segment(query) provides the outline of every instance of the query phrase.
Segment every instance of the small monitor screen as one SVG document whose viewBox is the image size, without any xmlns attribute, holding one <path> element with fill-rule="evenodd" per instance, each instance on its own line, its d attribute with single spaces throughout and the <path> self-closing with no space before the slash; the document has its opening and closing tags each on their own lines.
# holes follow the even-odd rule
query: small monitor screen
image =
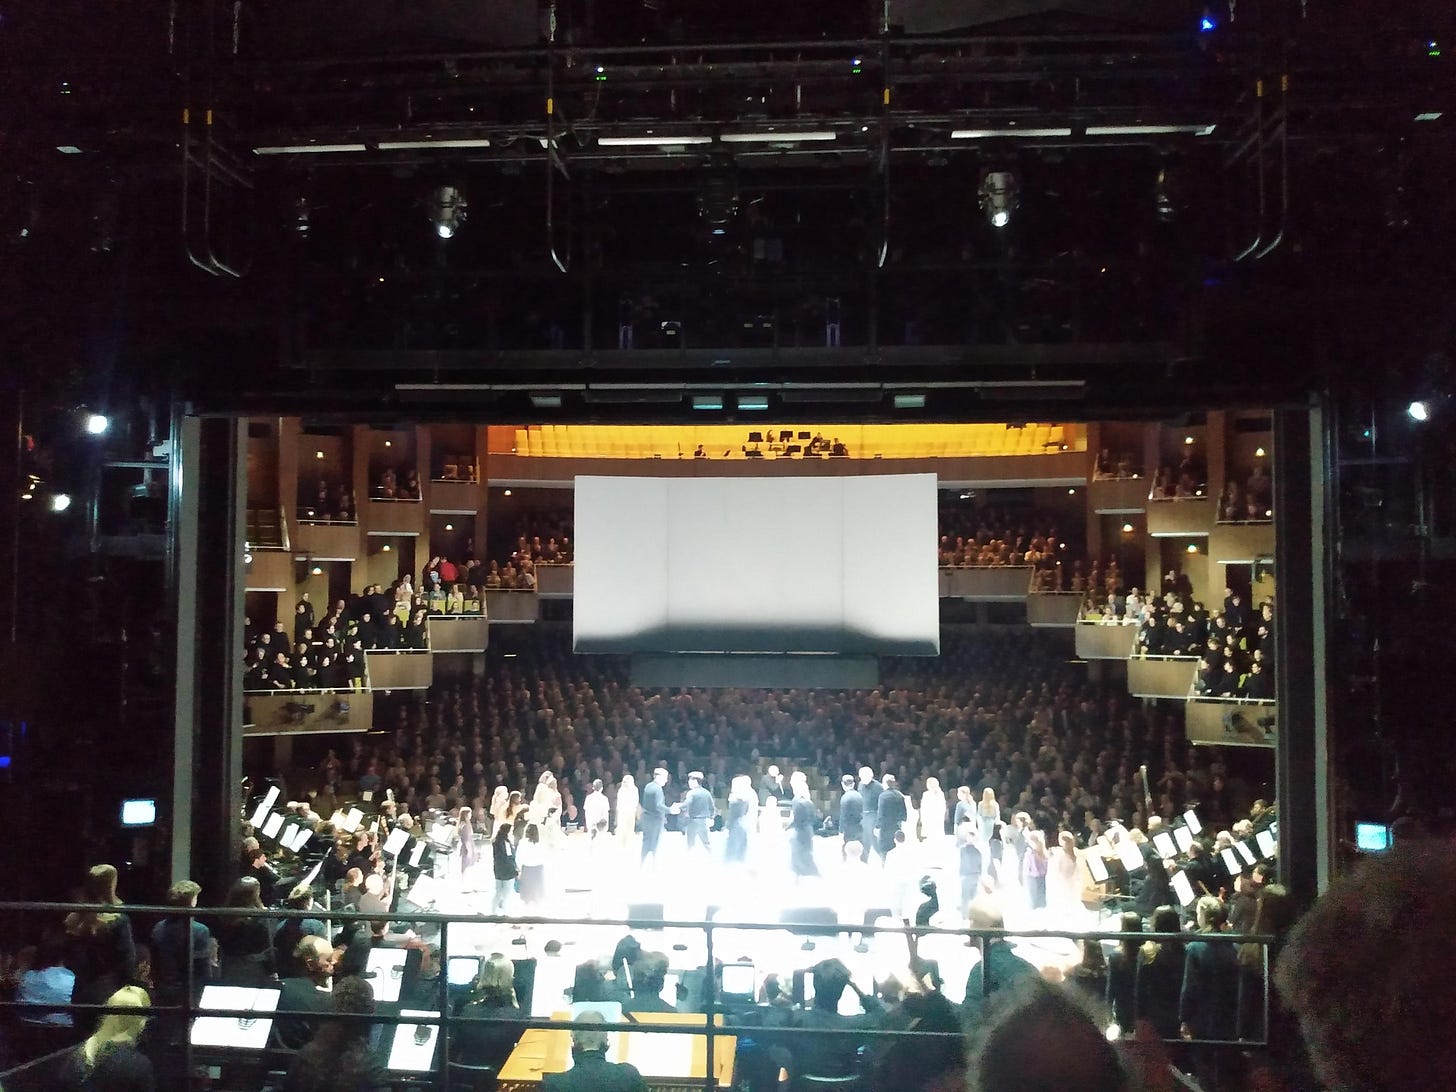
<svg viewBox="0 0 1456 1092">
<path fill-rule="evenodd" d="M 1384 852 L 1390 848 L 1391 841 L 1389 828 L 1382 824 L 1362 822 L 1356 824 L 1356 847 L 1363 852 Z"/>
<path fill-rule="evenodd" d="M 453 956 L 448 959 L 447 972 L 447 983 L 452 986 L 469 986 L 474 982 L 478 974 L 481 960 L 477 956 Z"/>
<path fill-rule="evenodd" d="M 755 995 L 756 987 L 754 963 L 733 963 L 724 965 L 721 970 L 721 992 L 726 995 L 751 997 Z"/>
<path fill-rule="evenodd" d="M 125 826 L 147 826 L 155 824 L 157 812 L 156 799 L 132 799 L 123 801 L 121 807 L 121 824 Z"/>
</svg>

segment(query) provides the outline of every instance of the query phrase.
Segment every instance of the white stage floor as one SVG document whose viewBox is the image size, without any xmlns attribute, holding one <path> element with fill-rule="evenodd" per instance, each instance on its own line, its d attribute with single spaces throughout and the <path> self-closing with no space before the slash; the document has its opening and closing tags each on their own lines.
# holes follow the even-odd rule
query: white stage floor
<svg viewBox="0 0 1456 1092">
<path fill-rule="evenodd" d="M 942 909 L 931 924 L 946 928 L 962 927 L 955 850 L 951 838 L 901 847 L 883 867 L 874 855 L 867 864 L 842 862 L 839 839 L 815 838 L 815 857 L 821 876 L 799 879 L 789 874 L 787 844 L 760 846 L 747 865 L 723 864 L 721 834 L 714 834 L 711 851 L 689 854 L 682 834 L 665 833 L 656 862 L 640 865 L 638 847 L 611 837 L 566 836 L 546 857 L 544 899 L 530 906 L 513 897 L 506 916 L 555 916 L 609 920 L 658 915 L 668 921 L 714 920 L 714 959 L 726 962 L 752 961 L 759 983 L 766 973 L 777 973 L 787 990 L 793 972 L 832 956 L 843 959 L 864 991 L 891 975 L 906 978 L 909 949 L 904 935 L 871 935 L 863 951 L 855 951 L 856 936 L 817 936 L 806 951 L 806 937 L 787 930 L 733 930 L 732 923 L 777 924 L 796 909 L 827 908 L 844 925 L 863 925 L 868 911 L 889 912 L 878 923 L 898 926 L 923 900 L 918 883 L 927 874 L 937 881 Z M 447 953 L 539 958 L 533 1011 L 542 1016 L 562 1008 L 577 964 L 592 958 L 607 962 L 626 929 L 620 926 L 490 923 L 451 924 Z M 1081 904 L 1032 911 L 1017 883 L 997 887 L 1008 930 L 1064 929 L 1078 933 L 1116 926 Z M 462 879 L 443 865 L 444 877 L 426 885 L 436 912 L 483 916 L 489 911 L 494 884 L 487 845 L 480 864 Z M 674 977 L 707 964 L 703 929 L 631 929 L 646 950 L 666 953 Z M 947 998 L 958 1003 L 979 953 L 960 937 L 928 936 L 920 939 L 920 956 L 939 962 Z M 1036 938 L 1015 943 L 1019 954 L 1056 978 L 1081 961 L 1076 940 L 1069 938 Z M 547 956 L 545 948 L 552 939 L 561 943 L 561 953 Z"/>
</svg>

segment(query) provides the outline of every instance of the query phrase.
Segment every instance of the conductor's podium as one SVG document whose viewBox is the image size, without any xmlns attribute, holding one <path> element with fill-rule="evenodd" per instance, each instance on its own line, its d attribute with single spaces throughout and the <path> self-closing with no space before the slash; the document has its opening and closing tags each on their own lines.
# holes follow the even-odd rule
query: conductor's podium
<svg viewBox="0 0 1456 1092">
<path fill-rule="evenodd" d="M 643 1032 L 609 1032 L 612 1043 L 607 1059 L 635 1065 L 652 1092 L 687 1092 L 704 1088 L 707 1076 L 707 1035 L 680 1034 Z M 534 1092 L 542 1086 L 544 1075 L 568 1070 L 571 1057 L 571 1032 L 568 1027 L 527 1029 L 498 1075 L 497 1092 Z M 714 1036 L 714 1068 L 717 1087 L 732 1088 L 737 1038 L 726 1035 Z M 622 1019 L 651 1026 L 704 1027 L 705 1017 L 699 1014 L 657 1013 L 635 1013 Z M 570 1021 L 569 1012 L 553 1013 L 553 1020 Z M 716 1015 L 715 1024 L 721 1026 L 724 1017 Z"/>
</svg>

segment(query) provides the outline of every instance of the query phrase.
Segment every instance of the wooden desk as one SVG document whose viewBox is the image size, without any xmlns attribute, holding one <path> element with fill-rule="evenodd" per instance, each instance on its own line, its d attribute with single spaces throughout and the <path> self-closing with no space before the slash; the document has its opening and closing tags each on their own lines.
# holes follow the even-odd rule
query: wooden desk
<svg viewBox="0 0 1456 1092">
<path fill-rule="evenodd" d="M 675 1092 L 703 1088 L 707 1074 L 707 1035 L 653 1034 L 646 1032 L 608 1032 L 620 1040 L 614 1053 L 609 1050 L 608 1059 L 633 1064 L 654 1092 Z M 570 1055 L 571 1033 L 568 1028 L 527 1030 L 498 1074 L 498 1092 L 534 1092 L 541 1087 L 543 1075 L 566 1071 Z M 722 1034 L 714 1039 L 714 1063 L 718 1087 L 729 1088 L 732 1084 L 737 1039 Z M 702 1014 L 641 1013 L 623 1017 L 647 1025 L 704 1026 L 705 1018 Z M 570 1020 L 569 1012 L 557 1012 L 552 1019 Z M 722 1026 L 722 1015 L 715 1016 L 715 1025 Z"/>
</svg>

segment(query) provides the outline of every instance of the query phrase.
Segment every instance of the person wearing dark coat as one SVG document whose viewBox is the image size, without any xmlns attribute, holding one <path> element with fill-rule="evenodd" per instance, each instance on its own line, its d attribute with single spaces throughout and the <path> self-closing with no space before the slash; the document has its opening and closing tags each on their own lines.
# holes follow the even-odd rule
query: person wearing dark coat
<svg viewBox="0 0 1456 1092">
<path fill-rule="evenodd" d="M 984 990 L 982 964 L 973 965 L 969 975 L 961 1008 L 963 1023 L 969 1031 L 980 1024 L 990 1001 L 994 996 L 1026 979 L 1040 977 L 1037 968 L 1017 955 L 1009 942 L 1003 939 L 984 941 Z M 971 904 L 968 920 L 971 928 L 991 930 L 1005 929 L 1004 917 L 998 903 L 990 897 L 978 897 Z"/>
<path fill-rule="evenodd" d="M 641 795 L 641 806 L 642 812 L 639 823 L 642 836 L 641 859 L 645 863 L 650 855 L 655 863 L 658 846 L 669 812 L 664 798 L 663 789 L 668 780 L 668 771 L 660 767 L 654 770 L 653 778 L 644 788 Z"/>
<path fill-rule="evenodd" d="M 790 847 L 790 864 L 793 875 L 798 878 L 819 875 L 813 854 L 814 833 L 817 826 L 817 815 L 808 790 L 807 781 L 803 773 L 796 771 L 791 778 L 791 788 L 793 799 L 789 831 L 791 836 Z"/>
<path fill-rule="evenodd" d="M 709 848 L 708 831 L 716 812 L 711 793 L 702 785 L 703 775 L 698 770 L 688 774 L 689 788 L 683 804 L 683 826 L 689 852 L 700 843 L 705 852 Z"/>
<path fill-rule="evenodd" d="M 72 996 L 73 1003 L 102 1005 L 118 989 L 133 982 L 137 971 L 136 951 L 130 920 L 125 914 L 105 911 L 78 911 L 68 915 L 65 921 L 65 966 L 75 974 Z M 114 866 L 103 864 L 90 868 L 84 885 L 83 900 L 87 903 L 115 906 L 121 902 L 116 892 L 117 871 Z M 94 1027 L 98 1017 L 88 1014 L 81 1018 L 88 1027 Z"/>
<path fill-rule="evenodd" d="M 1105 999 L 1113 1011 L 1115 1021 L 1121 1027 L 1130 1031 L 1135 1027 L 1137 1015 L 1136 1000 L 1136 983 L 1139 946 L 1136 940 L 1123 940 L 1108 957 Z M 1142 933 L 1142 916 L 1134 910 L 1120 914 L 1118 930 L 1124 933 Z"/>
<path fill-rule="evenodd" d="M 1179 1003 L 1180 1035 L 1186 1039 L 1232 1040 L 1236 1034 L 1240 968 L 1234 944 L 1192 939 L 1186 946 L 1184 976 Z M 1226 922 L 1226 913 L 1221 901 L 1205 896 L 1197 902 L 1198 934 L 1209 935 L 1221 932 Z M 1194 1053 L 1194 1073 L 1209 1084 L 1218 1086 L 1222 1057 L 1217 1047 L 1203 1047 Z"/>
<path fill-rule="evenodd" d="M 572 1068 L 564 1072 L 543 1075 L 542 1086 L 544 1092 L 646 1092 L 647 1086 L 639 1071 L 629 1063 L 615 1063 L 605 1060 L 609 1039 L 608 1034 L 591 1026 L 605 1022 L 600 1012 L 586 1011 L 576 1015 L 572 1032 Z"/>
<path fill-rule="evenodd" d="M 759 804 L 766 804 L 770 797 L 782 803 L 787 800 L 790 791 L 777 765 L 771 765 L 759 782 L 758 788 Z"/>
<path fill-rule="evenodd" d="M 878 814 L 878 803 L 883 787 L 879 781 L 875 779 L 871 768 L 866 766 L 859 769 L 859 790 L 863 803 L 864 825 L 859 839 L 862 845 L 861 860 L 866 862 L 874 842 L 875 827 Z"/>
<path fill-rule="evenodd" d="M 894 846 L 894 835 L 902 829 L 908 814 L 905 797 L 898 789 L 896 780 L 893 775 L 886 774 L 883 781 L 883 789 L 877 800 L 877 839 L 876 849 L 882 860 Z"/>
<path fill-rule="evenodd" d="M 1139 951 L 1135 990 L 1137 1016 L 1151 1021 L 1160 1039 L 1169 1040 L 1178 1038 L 1179 1030 L 1178 1010 L 1185 969 L 1184 943 L 1180 940 L 1144 942 Z M 1178 912 L 1169 905 L 1156 910 L 1151 920 L 1150 931 L 1157 933 L 1178 934 L 1181 928 Z"/>
<path fill-rule="evenodd" d="M 846 774 L 841 777 L 842 793 L 839 804 L 839 828 L 844 844 L 859 842 L 863 835 L 864 807 L 863 796 L 857 788 L 853 775 Z"/>
</svg>

